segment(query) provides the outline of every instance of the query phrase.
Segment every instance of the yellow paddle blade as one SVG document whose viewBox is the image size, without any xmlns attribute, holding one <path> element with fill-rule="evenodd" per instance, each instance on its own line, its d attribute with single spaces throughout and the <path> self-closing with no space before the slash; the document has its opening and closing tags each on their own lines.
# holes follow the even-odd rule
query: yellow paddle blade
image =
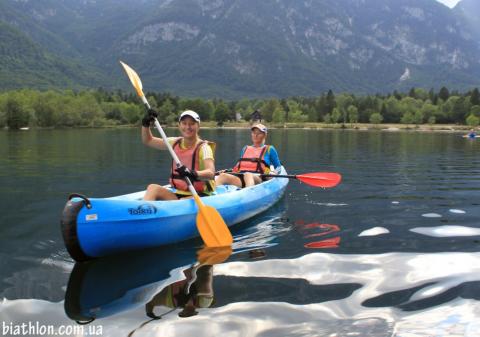
<svg viewBox="0 0 480 337">
<path fill-rule="evenodd" d="M 223 247 L 204 247 L 197 252 L 197 259 L 200 264 L 205 265 L 205 264 L 210 265 L 219 264 L 223 262 L 229 258 L 232 253 L 232 249 L 231 246 L 227 246 Z"/>
<path fill-rule="evenodd" d="M 136 90 L 139 97 L 143 97 L 144 96 L 143 91 L 143 86 L 140 78 L 136 72 L 129 66 L 125 63 L 121 61 L 119 61 L 120 63 L 123 67 L 132 84 Z"/>
<path fill-rule="evenodd" d="M 198 195 L 193 195 L 198 208 L 198 211 L 196 219 L 197 228 L 204 242 L 207 247 L 219 247 L 230 246 L 233 242 L 233 238 L 225 222 L 217 210 L 213 207 L 203 204 Z"/>
</svg>

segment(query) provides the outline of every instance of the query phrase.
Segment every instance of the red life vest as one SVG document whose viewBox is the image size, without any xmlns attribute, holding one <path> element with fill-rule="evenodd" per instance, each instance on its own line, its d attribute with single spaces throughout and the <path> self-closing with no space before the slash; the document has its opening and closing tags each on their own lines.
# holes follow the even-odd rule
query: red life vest
<svg viewBox="0 0 480 337">
<path fill-rule="evenodd" d="M 242 158 L 239 159 L 237 163 L 233 169 L 234 172 L 253 172 L 262 174 L 269 173 L 270 169 L 266 162 L 264 160 L 265 155 L 269 149 L 270 145 L 266 145 L 261 147 L 255 147 L 250 145 L 245 147 L 245 151 L 243 153 Z"/>
<path fill-rule="evenodd" d="M 205 144 L 210 146 L 209 142 L 203 140 L 197 143 L 195 147 L 185 149 L 181 148 L 180 144 L 183 138 L 178 138 L 172 146 L 174 151 L 178 157 L 181 163 L 191 170 L 199 171 L 199 158 L 200 148 Z M 171 169 L 170 182 L 171 186 L 175 187 L 178 191 L 189 191 L 187 182 L 177 173 L 176 168 L 177 168 L 176 164 L 172 159 L 172 165 Z M 193 186 L 198 193 L 203 193 L 208 194 L 214 190 L 214 181 L 192 181 Z"/>
</svg>

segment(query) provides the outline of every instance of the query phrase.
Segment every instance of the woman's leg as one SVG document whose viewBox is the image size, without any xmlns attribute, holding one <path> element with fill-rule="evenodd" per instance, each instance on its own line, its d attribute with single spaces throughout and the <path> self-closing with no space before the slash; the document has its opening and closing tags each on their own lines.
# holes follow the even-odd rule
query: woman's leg
<svg viewBox="0 0 480 337">
<path fill-rule="evenodd" d="M 244 175 L 245 187 L 253 186 L 262 182 L 262 180 L 260 176 L 253 174 L 249 172 L 246 172 Z"/>
<path fill-rule="evenodd" d="M 147 188 L 146 192 L 143 198 L 143 200 L 149 201 L 162 200 L 178 200 L 178 198 L 174 193 L 167 189 L 162 186 L 155 184 L 150 184 Z"/>
<path fill-rule="evenodd" d="M 216 177 L 215 180 L 216 185 L 233 185 L 241 188 L 242 187 L 242 183 L 240 179 L 236 176 L 226 173 L 222 173 Z"/>
</svg>

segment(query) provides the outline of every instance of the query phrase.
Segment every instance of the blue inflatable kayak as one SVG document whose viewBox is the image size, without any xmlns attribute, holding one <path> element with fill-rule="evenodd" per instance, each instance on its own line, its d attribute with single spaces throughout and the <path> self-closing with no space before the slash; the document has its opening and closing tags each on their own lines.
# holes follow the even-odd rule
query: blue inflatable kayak
<svg viewBox="0 0 480 337">
<path fill-rule="evenodd" d="M 89 198 L 76 194 L 71 195 L 64 208 L 61 221 L 62 234 L 67 249 L 72 258 L 78 261 L 115 254 L 121 252 L 165 245 L 190 239 L 199 236 L 196 224 L 197 207 L 193 199 L 185 199 L 173 201 L 146 201 L 142 200 L 145 191 L 107 198 Z M 282 196 L 288 183 L 288 179 L 280 178 L 274 178 L 257 185 L 242 189 L 230 185 L 218 186 L 214 195 L 201 198 L 205 205 L 209 205 L 217 209 L 227 224 L 231 226 L 255 216 L 275 204 Z M 283 167 L 280 174 L 287 174 Z"/>
</svg>

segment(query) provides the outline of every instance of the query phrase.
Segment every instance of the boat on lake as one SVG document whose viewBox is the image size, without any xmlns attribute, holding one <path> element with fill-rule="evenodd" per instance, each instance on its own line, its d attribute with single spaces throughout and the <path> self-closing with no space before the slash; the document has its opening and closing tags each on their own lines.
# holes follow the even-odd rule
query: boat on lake
<svg viewBox="0 0 480 337">
<path fill-rule="evenodd" d="M 166 245 L 194 238 L 199 236 L 196 224 L 198 209 L 193 199 L 183 199 L 171 201 L 143 201 L 144 191 L 106 198 L 91 198 L 78 194 L 71 194 L 64 208 L 61 221 L 61 230 L 66 247 L 71 257 L 77 261 L 84 261 L 94 258 L 116 254 L 122 252 Z M 216 208 L 229 227 L 253 217 L 274 205 L 283 195 L 289 180 L 282 178 L 273 178 L 260 184 L 241 189 L 231 185 L 219 185 L 213 195 L 202 197 L 203 204 Z M 286 175 L 286 169 L 282 167 L 280 174 Z"/>
</svg>

